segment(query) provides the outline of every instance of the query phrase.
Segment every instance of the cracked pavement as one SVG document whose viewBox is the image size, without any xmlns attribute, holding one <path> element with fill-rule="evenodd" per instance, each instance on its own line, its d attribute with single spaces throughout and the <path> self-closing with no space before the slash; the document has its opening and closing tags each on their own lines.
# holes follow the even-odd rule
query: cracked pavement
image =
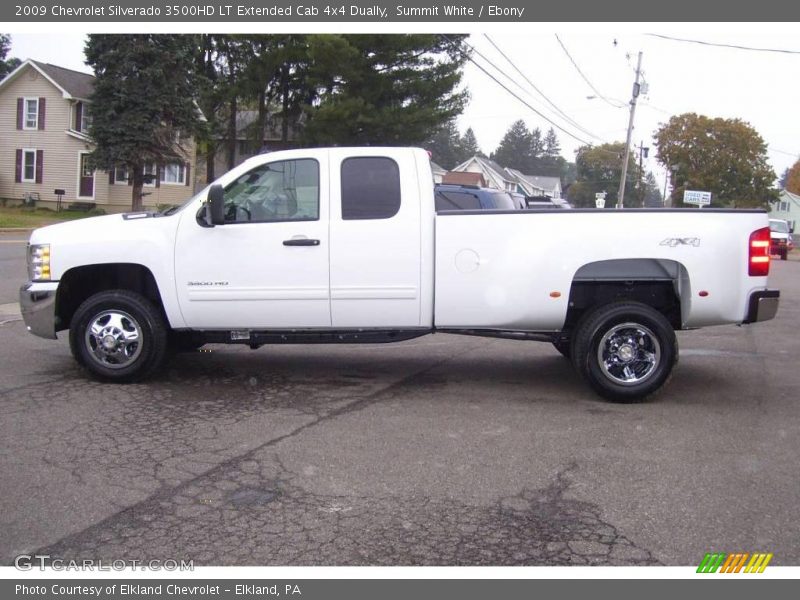
<svg viewBox="0 0 800 600">
<path fill-rule="evenodd" d="M 590 394 L 561 356 L 545 344 L 438 335 L 386 346 L 278 346 L 252 351 L 241 347 L 209 346 L 210 351 L 181 355 L 156 379 L 143 384 L 119 386 L 90 382 L 72 361 L 64 338 L 55 343 L 28 335 L 21 322 L 11 319 L 0 327 L 0 564 L 10 564 L 16 554 L 38 552 L 61 558 L 193 559 L 196 565 L 588 565 L 696 564 L 706 551 L 773 551 L 773 564 L 799 564 L 797 461 L 800 455 L 796 323 L 799 317 L 800 263 L 775 263 L 772 283 L 783 290 L 778 320 L 747 328 L 726 327 L 679 334 L 683 355 L 670 386 L 648 405 L 609 405 Z"/>
</svg>

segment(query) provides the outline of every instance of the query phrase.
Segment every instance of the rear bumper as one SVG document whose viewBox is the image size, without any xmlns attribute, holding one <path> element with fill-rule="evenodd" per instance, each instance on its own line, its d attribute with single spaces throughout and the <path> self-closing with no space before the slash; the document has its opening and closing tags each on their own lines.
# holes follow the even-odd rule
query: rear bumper
<svg viewBox="0 0 800 600">
<path fill-rule="evenodd" d="M 748 305 L 748 310 L 746 318 L 743 323 L 752 323 L 769 320 L 774 318 L 778 309 L 780 294 L 779 290 L 761 290 L 751 293 Z"/>
<path fill-rule="evenodd" d="M 58 282 L 28 282 L 20 288 L 19 301 L 22 316 L 29 332 L 40 337 L 51 339 L 57 339 L 56 332 L 56 320 L 55 307 Z"/>
</svg>

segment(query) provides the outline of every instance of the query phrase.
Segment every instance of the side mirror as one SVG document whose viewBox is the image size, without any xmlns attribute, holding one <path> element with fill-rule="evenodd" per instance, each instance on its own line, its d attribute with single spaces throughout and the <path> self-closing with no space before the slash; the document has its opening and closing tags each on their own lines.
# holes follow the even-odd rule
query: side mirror
<svg viewBox="0 0 800 600">
<path fill-rule="evenodd" d="M 221 225 L 225 223 L 224 214 L 224 189 L 220 184 L 211 185 L 208 195 L 208 199 L 206 205 L 206 221 L 210 226 Z"/>
</svg>

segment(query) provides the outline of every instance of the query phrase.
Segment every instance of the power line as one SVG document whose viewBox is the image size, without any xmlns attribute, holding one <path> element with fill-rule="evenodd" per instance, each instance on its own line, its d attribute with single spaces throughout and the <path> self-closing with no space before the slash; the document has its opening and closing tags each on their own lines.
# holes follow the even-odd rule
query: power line
<svg viewBox="0 0 800 600">
<path fill-rule="evenodd" d="M 450 38 L 446 35 L 442 35 L 445 39 L 449 40 L 462 55 L 507 92 L 539 116 L 565 134 L 584 145 L 591 146 L 591 143 L 577 136 L 549 118 L 513 91 L 476 61 L 472 56 L 461 48 L 460 44 Z M 462 41 L 462 43 L 474 51 L 473 47 Z M 484 58 L 487 62 L 492 63 Z"/>
<path fill-rule="evenodd" d="M 574 67 L 579 74 L 587 84 L 595 93 L 598 97 L 610 105 L 616 108 L 621 108 L 625 107 L 625 104 L 619 104 L 611 101 L 607 98 L 593 85 L 580 68 L 558 35 L 559 34 L 555 34 L 556 39 Z"/>
<path fill-rule="evenodd" d="M 584 133 L 602 141 L 601 138 L 587 130 L 570 117 L 553 102 L 530 80 L 487 34 L 483 35 L 490 43 L 501 55 L 538 94 L 572 125 Z"/>
<path fill-rule="evenodd" d="M 800 51 L 796 50 L 778 49 L 773 48 L 753 47 L 741 45 L 720 43 L 711 42 L 700 40 L 681 38 L 661 34 L 651 33 L 647 33 L 646 36 L 654 37 L 677 42 L 690 43 L 707 46 L 718 47 L 748 51 L 789 54 L 792 55 L 800 55 Z"/>
</svg>

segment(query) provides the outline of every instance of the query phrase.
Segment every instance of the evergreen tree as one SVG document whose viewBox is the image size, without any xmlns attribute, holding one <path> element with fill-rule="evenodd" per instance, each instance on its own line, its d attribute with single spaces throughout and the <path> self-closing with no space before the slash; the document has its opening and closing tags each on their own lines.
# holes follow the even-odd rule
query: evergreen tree
<svg viewBox="0 0 800 600">
<path fill-rule="evenodd" d="M 325 45 L 325 68 L 313 67 L 310 81 L 315 84 L 315 101 L 305 104 L 306 121 L 303 133 L 304 142 L 313 145 L 416 145 L 429 139 L 430 132 L 462 112 L 467 98 L 466 92 L 456 90 L 461 80 L 461 69 L 466 58 L 453 43 L 453 38 L 464 37 L 426 34 L 388 35 L 347 35 L 337 36 L 312 36 L 309 41 L 309 53 L 321 57 L 320 45 Z"/>
<path fill-rule="evenodd" d="M 431 152 L 431 159 L 438 164 L 447 170 L 451 170 L 461 162 L 461 140 L 454 119 L 446 122 L 444 126 L 438 130 L 434 137 L 425 144 L 425 148 Z"/>
<path fill-rule="evenodd" d="M 517 120 L 512 124 L 503 137 L 494 153 L 493 152 L 490 158 L 503 167 L 520 170 L 524 173 L 530 173 L 533 162 L 532 150 L 534 141 L 532 135 L 528 130 L 523 120 Z"/>
<path fill-rule="evenodd" d="M 478 156 L 485 157 L 479 146 L 473 130 L 470 126 L 460 139 L 459 148 L 459 162 L 463 162 L 474 156 Z"/>
<path fill-rule="evenodd" d="M 160 165 L 172 162 L 185 162 L 189 138 L 201 127 L 200 113 L 194 101 L 196 40 L 193 36 L 143 34 L 125 35 L 91 34 L 86 46 L 86 63 L 94 69 L 96 79 L 92 96 L 92 122 L 88 132 L 95 146 L 89 158 L 96 167 L 106 170 L 122 167 L 126 168 L 132 183 L 132 211 L 141 210 L 145 166 L 153 163 Z"/>
</svg>

